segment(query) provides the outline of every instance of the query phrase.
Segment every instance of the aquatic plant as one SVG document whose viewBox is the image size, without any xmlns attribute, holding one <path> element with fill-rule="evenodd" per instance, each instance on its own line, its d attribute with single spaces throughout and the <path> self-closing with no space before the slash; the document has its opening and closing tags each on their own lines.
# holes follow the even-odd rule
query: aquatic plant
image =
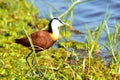
<svg viewBox="0 0 120 80">
<path fill-rule="evenodd" d="M 50 49 L 39 52 L 36 56 L 37 64 L 35 61 L 31 70 L 29 67 L 26 62 L 25 58 L 30 51 L 28 48 L 22 46 L 15 43 L 14 42 L 15 39 L 24 35 L 28 35 L 33 32 L 39 29 L 48 24 L 48 20 L 46 19 L 39 19 L 36 17 L 38 13 L 38 11 L 36 7 L 30 4 L 24 0 L 15 0 L 11 2 L 11 0 L 0 0 L 0 79 L 4 80 L 9 79 L 27 80 L 28 79 L 44 79 L 59 79 L 74 80 L 79 79 L 77 80 L 88 79 L 103 79 L 105 80 L 120 79 L 120 45 L 120 41 L 119 43 L 120 37 L 120 24 L 118 23 L 117 22 L 115 26 L 112 26 L 112 29 L 114 29 L 112 33 L 109 31 L 111 27 L 108 27 L 107 22 L 108 18 L 106 17 L 98 27 L 92 32 L 89 28 L 87 29 L 88 33 L 87 35 L 86 42 L 79 42 L 67 39 L 71 36 L 64 36 L 65 39 L 58 42 L 58 48 L 51 47 Z M 100 40 L 101 32 L 104 32 L 106 35 L 107 42 L 103 42 Z M 101 53 L 108 54 L 109 52 L 109 55 L 103 57 L 97 56 L 95 55 L 100 55 L 97 53 Z M 32 66 L 32 60 L 34 57 L 34 55 L 32 55 L 29 60 Z M 109 63 L 109 61 L 104 62 L 103 59 L 111 59 Z M 67 29 L 66 28 L 67 34 L 71 31 Z M 64 33 L 60 33 L 63 35 L 66 35 L 65 31 Z M 106 66 L 106 62 L 108 62 L 107 64 Z M 63 32 L 63 30 L 60 31 Z M 105 48 L 105 53 L 104 51 Z"/>
</svg>

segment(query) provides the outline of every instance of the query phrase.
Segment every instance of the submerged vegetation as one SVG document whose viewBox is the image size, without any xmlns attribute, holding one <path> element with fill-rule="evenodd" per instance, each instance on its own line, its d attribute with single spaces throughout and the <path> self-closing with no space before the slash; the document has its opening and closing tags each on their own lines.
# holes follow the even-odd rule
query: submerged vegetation
<svg viewBox="0 0 120 80">
<path fill-rule="evenodd" d="M 70 38 L 71 34 L 70 30 L 64 31 L 66 32 L 61 33 L 64 37 L 65 39 L 59 41 L 58 44 L 58 48 L 56 48 L 52 47 L 46 50 L 37 53 L 35 58 L 34 54 L 29 58 L 29 62 L 31 62 L 32 69 L 30 69 L 26 62 L 25 58 L 31 51 L 27 48 L 21 45 L 15 43 L 14 41 L 16 38 L 20 38 L 25 35 L 25 31 L 30 34 L 30 33 L 34 32 L 39 29 L 42 29 L 43 27 L 48 25 L 48 21 L 47 19 L 43 19 L 37 18 L 38 13 L 38 9 L 24 0 L 15 0 L 11 2 L 11 0 L 0 0 L 0 79 L 5 80 L 24 80 L 31 79 L 37 80 L 41 79 L 46 80 L 50 79 L 51 80 L 56 80 L 60 79 L 67 80 L 118 80 L 120 79 L 120 45 L 120 41 L 119 43 L 120 37 L 120 24 L 116 22 L 116 25 L 111 27 L 113 29 L 114 29 L 111 34 L 110 32 L 110 27 L 108 27 L 107 23 L 108 19 L 106 14 L 104 19 L 96 29 L 92 32 L 88 28 L 88 33 L 86 36 L 86 42 L 79 42 L 67 39 L 66 41 L 66 38 Z M 103 43 L 100 39 L 101 33 L 104 32 L 106 36 L 107 42 Z M 102 54 L 107 55 L 102 57 L 98 55 Z M 108 64 L 107 59 L 111 59 Z M 70 34 L 68 35 L 66 37 L 66 34 Z M 34 62 L 34 58 L 36 59 Z M 105 58 L 106 60 L 104 61 Z"/>
</svg>

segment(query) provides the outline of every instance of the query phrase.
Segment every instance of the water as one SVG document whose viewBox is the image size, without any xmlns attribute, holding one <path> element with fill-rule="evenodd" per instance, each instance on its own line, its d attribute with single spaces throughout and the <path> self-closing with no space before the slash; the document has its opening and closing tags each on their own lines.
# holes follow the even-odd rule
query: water
<svg viewBox="0 0 120 80">
<path fill-rule="evenodd" d="M 72 25 L 73 23 L 73 28 L 74 28 L 83 32 L 86 32 L 86 27 L 88 27 L 93 30 L 96 26 L 100 24 L 103 19 L 106 12 L 107 10 L 110 15 L 111 13 L 111 17 L 108 22 L 108 26 L 112 26 L 115 25 L 116 21 L 119 21 L 120 19 L 120 0 L 94 0 L 84 3 L 76 5 L 74 9 L 74 19 Z M 42 17 L 48 18 L 48 12 L 52 11 L 51 12 L 53 13 L 54 17 L 56 17 L 66 11 L 68 9 L 67 7 L 67 3 L 66 5 L 65 0 L 45 0 L 43 1 L 39 0 L 35 0 L 34 2 L 35 6 L 37 6 L 39 10 L 39 15 L 37 16 Z M 75 36 L 73 33 L 72 39 L 74 39 L 78 41 L 82 41 L 86 40 L 83 38 L 78 37 L 80 36 L 73 37 Z M 103 33 L 102 38 L 103 36 L 103 40 L 105 40 L 105 37 Z M 69 6 L 71 3 L 69 0 L 68 2 Z M 54 7 L 49 7 L 52 6 Z M 58 14 L 59 12 L 60 14 Z M 58 10 L 60 11 L 57 11 Z"/>
<path fill-rule="evenodd" d="M 106 11 L 108 8 L 108 13 L 111 14 L 111 18 L 109 20 L 108 24 L 110 25 L 114 25 L 115 23 L 115 21 L 119 21 L 120 19 L 120 0 L 94 0 L 92 1 L 91 1 L 81 4 L 76 5 L 74 9 L 74 14 L 73 27 L 80 30 L 84 30 L 84 27 L 86 24 L 92 28 L 96 27 L 102 20 L 104 17 Z M 38 0 L 35 0 L 35 4 L 39 9 L 39 17 L 44 17 L 46 16 L 47 18 L 48 11 L 52 11 L 54 16 L 56 17 L 57 14 L 55 9 L 50 7 L 50 5 L 51 5 L 57 9 L 58 9 L 60 14 L 62 14 L 67 8 L 67 4 L 66 6 L 65 0 L 46 0 L 42 1 Z M 71 4 L 70 0 L 68 4 Z M 44 12 L 44 16 L 43 14 Z"/>
<path fill-rule="evenodd" d="M 88 27 L 93 30 L 94 30 L 95 27 L 99 25 L 102 21 L 106 12 L 107 11 L 110 15 L 111 13 L 111 16 L 107 24 L 109 25 L 107 26 L 113 26 L 118 21 L 120 21 L 120 0 L 94 0 L 84 3 L 76 5 L 74 9 L 74 19 L 72 25 L 73 23 L 73 28 L 79 30 L 83 32 L 86 32 L 86 27 Z M 67 7 L 67 3 L 66 5 L 65 0 L 45 0 L 43 1 L 39 0 L 35 0 L 34 4 L 38 7 L 39 11 L 39 15 L 38 15 L 39 17 L 48 18 L 48 13 L 50 10 L 53 14 L 55 18 L 56 17 L 66 11 L 68 9 Z M 71 39 L 82 42 L 85 42 L 85 38 L 86 39 L 84 35 L 77 35 L 73 34 L 71 38 Z M 101 38 L 103 42 L 106 41 L 106 38 L 104 34 L 103 33 Z M 101 56 L 106 63 L 109 60 L 104 60 L 104 53 L 102 53 Z M 71 4 L 70 0 L 69 0 L 68 4 L 70 5 Z M 52 5 L 54 7 L 49 7 Z M 112 59 L 110 58 L 109 58 L 110 60 Z M 60 14 L 58 14 L 59 12 Z M 107 64 L 109 64 L 108 62 Z M 58 10 L 60 11 L 57 11 Z"/>
</svg>

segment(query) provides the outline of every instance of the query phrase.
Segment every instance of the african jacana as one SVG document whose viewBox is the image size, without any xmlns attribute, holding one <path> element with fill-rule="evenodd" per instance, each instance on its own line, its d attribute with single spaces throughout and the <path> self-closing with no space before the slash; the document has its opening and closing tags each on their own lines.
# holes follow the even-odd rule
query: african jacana
<svg viewBox="0 0 120 80">
<path fill-rule="evenodd" d="M 57 18 L 53 18 L 52 20 L 51 18 L 51 22 L 50 20 L 48 27 L 50 28 L 47 30 L 42 30 L 35 32 L 31 34 L 30 35 L 31 39 L 35 49 L 35 51 L 40 51 L 50 48 L 54 43 L 55 42 L 59 39 L 59 32 L 58 28 L 63 25 L 65 24 L 61 21 L 61 20 Z M 15 39 L 15 42 L 22 45 L 27 47 L 32 50 L 32 48 L 30 44 L 29 40 L 27 36 L 24 37 L 19 39 Z M 30 52 L 26 58 L 26 60 L 29 66 L 30 66 L 28 61 L 28 57 L 30 56 L 32 52 L 31 53 Z"/>
</svg>

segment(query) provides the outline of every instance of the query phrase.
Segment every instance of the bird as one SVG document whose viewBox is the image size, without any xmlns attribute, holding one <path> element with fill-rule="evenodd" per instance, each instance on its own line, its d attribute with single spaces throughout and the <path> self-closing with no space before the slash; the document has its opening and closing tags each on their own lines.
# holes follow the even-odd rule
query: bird
<svg viewBox="0 0 120 80">
<path fill-rule="evenodd" d="M 66 24 L 60 19 L 58 18 L 54 18 L 52 19 L 51 19 L 48 25 L 48 30 L 42 30 L 32 33 L 29 35 L 31 38 L 33 46 L 34 46 L 35 52 L 42 51 L 51 47 L 51 45 L 52 47 L 54 43 L 60 38 L 59 27 L 60 27 Z M 27 47 L 31 50 L 32 50 L 32 52 L 31 52 L 26 56 L 26 60 L 29 66 L 30 66 L 29 61 L 28 63 L 28 58 L 31 54 L 33 52 L 30 42 L 27 36 L 25 36 L 19 39 L 15 39 L 15 43 L 17 43 Z"/>
</svg>

